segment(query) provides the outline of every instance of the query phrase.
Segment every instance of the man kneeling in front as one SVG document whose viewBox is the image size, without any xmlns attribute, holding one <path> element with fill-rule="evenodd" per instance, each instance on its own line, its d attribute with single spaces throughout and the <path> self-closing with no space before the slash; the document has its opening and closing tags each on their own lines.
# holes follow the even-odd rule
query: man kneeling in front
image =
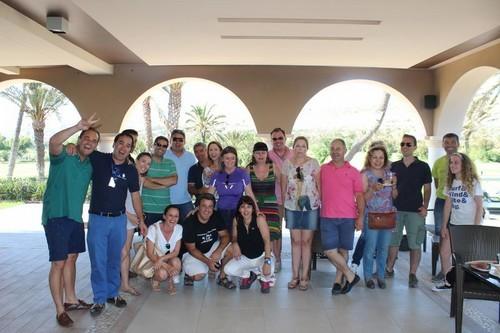
<svg viewBox="0 0 500 333">
<path fill-rule="evenodd" d="M 226 288 L 231 289 L 236 287 L 227 277 L 224 272 L 223 267 L 230 258 L 226 252 L 229 242 L 229 235 L 225 227 L 224 220 L 214 211 L 215 201 L 215 197 L 211 194 L 205 193 L 198 196 L 198 210 L 192 215 L 187 217 L 183 224 L 183 240 L 188 252 L 183 255 L 182 259 L 182 263 L 185 274 L 184 281 L 184 285 L 188 286 L 192 286 L 194 281 L 202 280 L 209 271 L 216 273 L 219 272 L 218 284 Z"/>
</svg>

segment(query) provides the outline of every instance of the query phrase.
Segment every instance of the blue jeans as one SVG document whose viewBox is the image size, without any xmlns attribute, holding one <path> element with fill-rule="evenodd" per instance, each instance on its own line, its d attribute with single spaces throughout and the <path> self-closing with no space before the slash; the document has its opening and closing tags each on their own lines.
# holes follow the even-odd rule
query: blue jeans
<svg viewBox="0 0 500 333">
<path fill-rule="evenodd" d="M 363 259 L 363 255 L 365 246 L 365 236 L 366 232 L 364 228 L 356 244 L 354 252 L 352 256 L 352 258 L 351 263 L 359 266 L 362 259 Z"/>
<path fill-rule="evenodd" d="M 182 204 L 174 204 L 173 206 L 177 207 L 179 210 L 179 219 L 181 226 L 188 213 L 194 209 L 193 203 L 190 201 Z"/>
<path fill-rule="evenodd" d="M 388 254 L 388 249 L 392 236 L 392 230 L 381 230 L 369 229 L 366 225 L 365 230 L 365 244 L 363 256 L 363 268 L 365 281 L 371 279 L 373 274 L 373 258 L 376 251 L 376 262 L 377 276 L 379 280 L 384 280 L 384 275 L 386 266 L 386 262 Z"/>
<path fill-rule="evenodd" d="M 441 227 L 443 220 L 443 216 L 444 210 L 445 200 L 437 197 L 435 201 L 434 208 L 434 222 L 435 234 L 436 236 L 440 236 Z"/>
<path fill-rule="evenodd" d="M 104 304 L 107 298 L 115 297 L 119 295 L 120 279 L 121 251 L 125 243 L 126 237 L 126 214 L 115 217 L 106 217 L 89 213 L 89 222 L 88 227 L 87 242 L 91 266 L 91 283 L 94 296 L 94 303 Z"/>
</svg>

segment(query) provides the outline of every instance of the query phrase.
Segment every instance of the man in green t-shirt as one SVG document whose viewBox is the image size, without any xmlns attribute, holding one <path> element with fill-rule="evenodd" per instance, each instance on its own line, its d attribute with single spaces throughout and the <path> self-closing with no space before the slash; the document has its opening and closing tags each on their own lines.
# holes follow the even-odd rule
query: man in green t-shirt
<svg viewBox="0 0 500 333">
<path fill-rule="evenodd" d="M 83 205 L 91 178 L 92 168 L 88 156 L 96 149 L 100 136 L 98 131 L 92 127 L 97 121 L 94 115 L 86 119 L 82 119 L 76 124 L 53 135 L 50 139 L 49 144 L 50 166 L 46 189 L 43 200 L 42 220 L 48 245 L 51 268 L 49 274 L 49 285 L 51 293 L 57 312 L 56 319 L 59 325 L 66 327 L 73 325 L 72 319 L 68 316 L 67 311 L 85 309 L 89 309 L 90 305 L 77 298 L 75 291 L 76 263 L 79 253 L 85 252 L 85 237 L 82 216 Z M 68 155 L 62 144 L 77 131 L 82 131 L 79 136 L 75 155 Z"/>
<path fill-rule="evenodd" d="M 432 170 L 432 175 L 436 189 L 436 198 L 434 206 L 434 213 L 435 235 L 439 236 L 441 231 L 441 226 L 443 222 L 443 210 L 446 197 L 443 191 L 446 184 L 448 173 L 448 161 L 450 156 L 458 151 L 459 145 L 459 138 L 457 134 L 453 133 L 446 133 L 442 139 L 442 146 L 446 153 L 447 154 L 439 158 L 434 162 Z M 439 272 L 432 280 L 436 282 L 444 279 L 444 272 Z"/>
<path fill-rule="evenodd" d="M 154 147 L 152 157 L 152 162 L 144 181 L 142 193 L 143 209 L 146 216 L 145 222 L 148 227 L 154 223 L 162 219 L 163 212 L 166 206 L 171 204 L 170 197 L 170 186 L 177 184 L 177 174 L 175 164 L 172 160 L 163 157 L 168 147 L 169 142 L 167 138 L 163 136 L 157 136 L 154 141 Z"/>
</svg>

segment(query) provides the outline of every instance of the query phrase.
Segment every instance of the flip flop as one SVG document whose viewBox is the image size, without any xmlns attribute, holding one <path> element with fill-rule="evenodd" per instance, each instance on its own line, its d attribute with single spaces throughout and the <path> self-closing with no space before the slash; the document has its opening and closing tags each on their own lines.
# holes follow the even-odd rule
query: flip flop
<svg viewBox="0 0 500 333">
<path fill-rule="evenodd" d="M 134 296 L 139 296 L 142 294 L 134 288 L 132 287 L 130 287 L 126 289 L 121 289 L 122 292 L 127 293 Z"/>
<path fill-rule="evenodd" d="M 65 311 L 85 310 L 86 310 L 90 309 L 92 305 L 87 303 L 82 300 L 81 301 L 79 298 L 78 303 L 65 303 L 63 304 L 65 309 Z"/>
<path fill-rule="evenodd" d="M 156 292 L 157 292 L 161 291 L 160 284 L 160 282 L 153 279 L 151 279 L 152 290 Z"/>
</svg>

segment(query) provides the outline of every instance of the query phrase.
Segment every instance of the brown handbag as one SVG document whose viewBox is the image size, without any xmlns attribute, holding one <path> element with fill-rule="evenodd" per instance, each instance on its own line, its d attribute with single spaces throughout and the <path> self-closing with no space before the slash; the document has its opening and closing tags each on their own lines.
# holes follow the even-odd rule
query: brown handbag
<svg viewBox="0 0 500 333">
<path fill-rule="evenodd" d="M 395 227 L 396 225 L 396 212 L 369 212 L 368 215 L 368 225 L 369 229 L 391 229 Z"/>
</svg>

